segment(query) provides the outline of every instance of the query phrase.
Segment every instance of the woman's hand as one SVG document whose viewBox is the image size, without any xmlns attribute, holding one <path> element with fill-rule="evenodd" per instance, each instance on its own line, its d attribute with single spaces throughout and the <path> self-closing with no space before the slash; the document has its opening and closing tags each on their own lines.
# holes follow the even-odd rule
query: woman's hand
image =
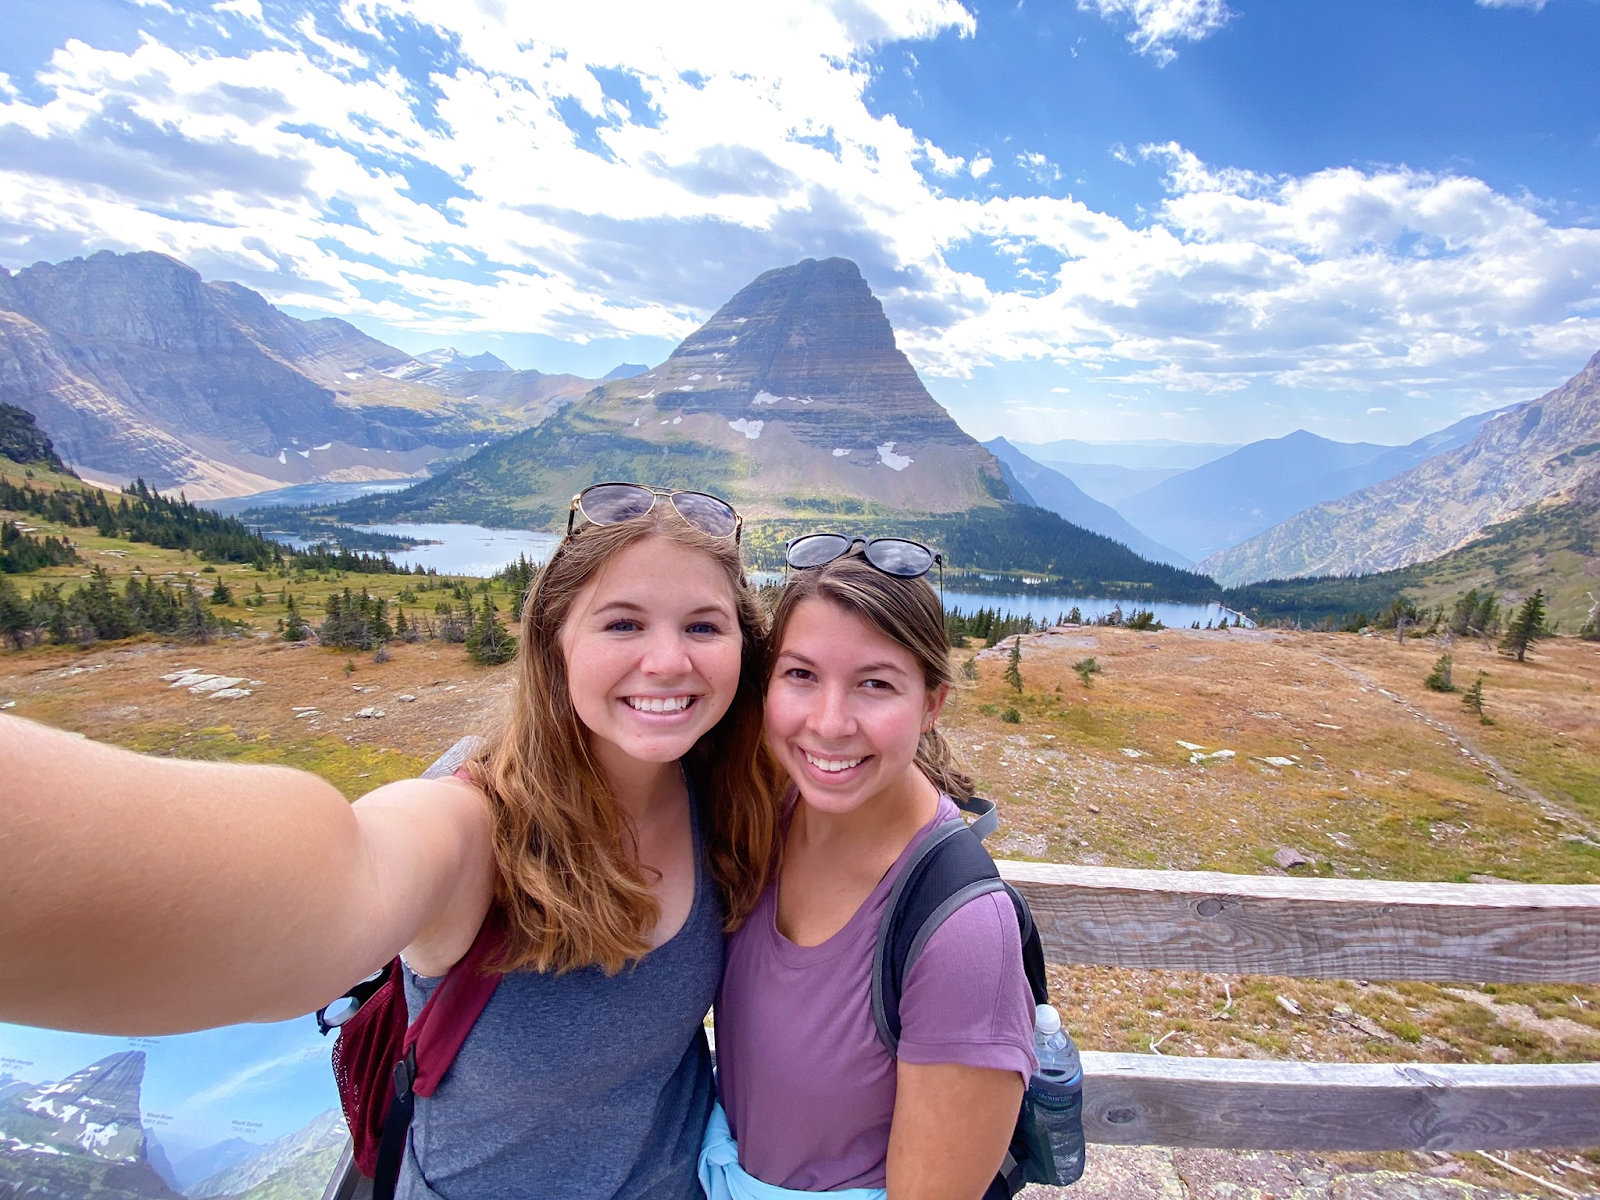
<svg viewBox="0 0 1600 1200">
<path fill-rule="evenodd" d="M 897 1093 L 887 1159 L 887 1188 L 889 1200 L 979 1200 L 997 1174 L 1010 1142 L 1023 1096 L 1024 1082 L 1016 1071 L 951 1064 L 912 1064 L 902 1061 L 897 1064 Z"/>
<path fill-rule="evenodd" d="M 409 781 L 385 786 L 351 806 L 330 784 L 308 773 L 278 767 L 218 764 L 141 756 L 11 716 L 0 720 L 0 1020 L 93 1032 L 155 1034 L 301 1015 L 324 1003 L 413 944 L 425 969 L 448 967 L 468 946 L 489 904 L 493 871 L 489 814 L 480 791 L 457 780 Z"/>
</svg>

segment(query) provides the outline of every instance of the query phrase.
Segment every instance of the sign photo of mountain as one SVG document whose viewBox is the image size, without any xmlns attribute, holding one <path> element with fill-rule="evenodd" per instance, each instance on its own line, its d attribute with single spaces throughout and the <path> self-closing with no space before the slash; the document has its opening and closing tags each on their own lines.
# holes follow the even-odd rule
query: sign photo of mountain
<svg viewBox="0 0 1600 1200">
<path fill-rule="evenodd" d="M 329 1048 L 309 1017 L 275 1025 L 231 1027 L 172 1037 L 127 1039 L 0 1025 L 0 1196 L 51 1200 L 319 1200 L 347 1139 L 328 1060 Z"/>
</svg>

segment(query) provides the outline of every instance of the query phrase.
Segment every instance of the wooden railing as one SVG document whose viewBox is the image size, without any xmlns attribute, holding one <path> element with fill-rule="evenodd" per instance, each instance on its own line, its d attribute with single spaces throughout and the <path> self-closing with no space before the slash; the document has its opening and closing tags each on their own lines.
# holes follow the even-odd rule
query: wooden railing
<svg viewBox="0 0 1600 1200">
<path fill-rule="evenodd" d="M 1001 872 L 1029 898 L 1051 963 L 1280 976 L 1471 983 L 1600 983 L 1600 885 L 1431 884 L 1295 879 L 1192 872 L 1105 869 L 1002 861 Z M 1366 1064 L 1267 1061 L 1085 1051 L 1085 1132 L 1097 1143 L 1283 1150 L 1501 1149 L 1600 1145 L 1600 1064 L 1554 1065 Z"/>
<path fill-rule="evenodd" d="M 1002 861 L 999 869 L 1029 899 L 1050 962 L 1226 974 L 1471 983 L 1600 983 L 1600 886 L 1406 883 L 1290 879 L 1214 873 L 1090 868 Z M 1367 1064 L 1272 1061 L 1084 1051 L 1084 1119 L 1089 1141 L 1108 1144 L 1283 1150 L 1484 1150 L 1600 1146 L 1600 1064 L 1553 1065 Z M 354 1172 L 347 1149 L 323 1200 L 365 1200 L 371 1187 Z"/>
</svg>

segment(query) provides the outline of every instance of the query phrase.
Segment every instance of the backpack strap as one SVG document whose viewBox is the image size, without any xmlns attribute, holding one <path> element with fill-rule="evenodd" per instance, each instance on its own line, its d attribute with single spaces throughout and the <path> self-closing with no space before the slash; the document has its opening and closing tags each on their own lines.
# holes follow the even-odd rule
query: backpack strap
<svg viewBox="0 0 1600 1200">
<path fill-rule="evenodd" d="M 1048 1001 L 1048 986 L 1041 940 L 1025 898 L 1002 879 L 980 839 L 998 825 L 994 803 L 975 797 L 960 806 L 979 817 L 971 826 L 958 817 L 937 826 L 919 845 L 892 888 L 879 929 L 871 978 L 872 1011 L 879 1038 L 892 1057 L 897 1054 L 901 1030 L 899 1007 L 906 978 L 928 942 L 946 918 L 977 896 L 998 891 L 1006 892 L 1016 910 L 1025 973 L 1036 1005 Z"/>
<path fill-rule="evenodd" d="M 393 1071 L 393 1092 L 386 1112 L 378 1150 L 373 1191 L 374 1200 L 393 1200 L 417 1096 L 432 1096 L 452 1064 L 471 1029 L 493 995 L 503 975 L 487 968 L 505 945 L 506 929 L 503 909 L 493 904 L 467 953 L 446 974 L 406 1032 L 402 1056 Z M 397 959 L 393 969 L 400 970 Z"/>
<path fill-rule="evenodd" d="M 892 1056 L 897 1054 L 901 1028 L 899 1009 L 905 978 L 930 937 L 949 915 L 977 896 L 1004 888 L 986 851 L 961 818 L 953 818 L 935 828 L 915 850 L 894 884 L 880 925 L 871 977 L 872 1011 L 880 1040 Z"/>
</svg>

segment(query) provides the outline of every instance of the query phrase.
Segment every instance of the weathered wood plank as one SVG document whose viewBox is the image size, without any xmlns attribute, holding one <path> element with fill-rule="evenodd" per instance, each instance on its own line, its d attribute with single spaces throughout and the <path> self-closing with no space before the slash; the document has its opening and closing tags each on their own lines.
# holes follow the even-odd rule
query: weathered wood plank
<svg viewBox="0 0 1600 1200">
<path fill-rule="evenodd" d="M 1084 1052 L 1084 1119 L 1088 1141 L 1109 1144 L 1318 1151 L 1444 1150 L 1584 1147 L 1600 1145 L 1600 1065 L 1514 1066 L 1296 1063 Z"/>
<path fill-rule="evenodd" d="M 1031 904 L 1050 961 L 1145 968 L 1314 977 L 1517 982 L 1600 983 L 1600 885 L 1448 884 L 1306 879 L 1199 872 L 1106 869 L 1006 861 L 999 864 L 1002 875 L 1021 889 Z"/>
</svg>

